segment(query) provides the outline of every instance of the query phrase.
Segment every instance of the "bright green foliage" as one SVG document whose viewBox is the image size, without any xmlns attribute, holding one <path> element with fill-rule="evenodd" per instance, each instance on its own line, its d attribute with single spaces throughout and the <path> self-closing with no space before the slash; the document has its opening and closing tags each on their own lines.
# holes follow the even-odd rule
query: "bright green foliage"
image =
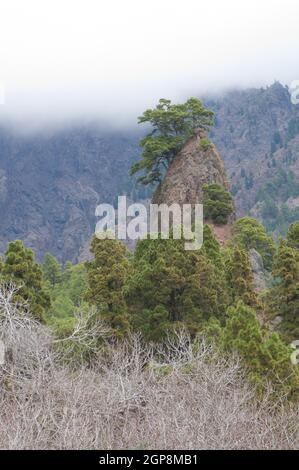
<svg viewBox="0 0 299 470">
<path fill-rule="evenodd" d="M 62 274 L 61 282 L 60 287 L 61 291 L 72 301 L 75 306 L 79 306 L 83 298 L 83 294 L 86 290 L 87 286 L 87 273 L 84 264 L 76 264 L 74 265 L 70 262 L 66 262 L 64 270 Z"/>
<path fill-rule="evenodd" d="M 130 269 L 128 258 L 127 250 L 124 244 L 117 240 L 109 239 L 105 239 L 101 240 L 94 236 L 91 243 L 91 252 L 94 256 L 94 260 L 86 262 L 88 284 L 88 288 L 85 295 L 85 300 L 89 303 L 97 306 L 101 314 L 111 327 L 115 335 L 121 337 L 129 331 L 129 324 L 126 305 L 123 293 L 124 285 L 129 275 Z"/>
<path fill-rule="evenodd" d="M 230 251 L 230 256 L 226 265 L 228 282 L 231 290 L 231 294 L 233 301 L 239 300 L 243 300 L 244 303 L 248 305 L 255 306 L 257 305 L 257 298 L 254 289 L 253 276 L 251 266 L 246 251 L 241 248 L 237 246 Z"/>
<path fill-rule="evenodd" d="M 60 282 L 62 274 L 61 266 L 58 261 L 52 254 L 48 253 L 46 253 L 44 257 L 44 261 L 42 265 L 43 278 L 47 281 L 53 286 L 59 282 Z"/>
<path fill-rule="evenodd" d="M 253 248 L 260 253 L 263 259 L 264 265 L 266 269 L 270 269 L 272 265 L 274 253 L 276 248 L 272 237 L 267 234 L 265 228 L 260 222 L 253 218 L 248 217 L 244 217 L 235 222 L 233 229 L 233 242 L 238 244 L 248 251 L 249 249 Z"/>
<path fill-rule="evenodd" d="M 299 249 L 299 221 L 297 221 L 290 225 L 287 232 L 287 242 L 288 246 L 298 249 Z"/>
<path fill-rule="evenodd" d="M 262 329 L 254 310 L 239 301 L 236 306 L 230 307 L 228 311 L 228 317 L 226 325 L 221 334 L 221 347 L 230 352 L 235 351 L 244 361 L 250 372 L 250 378 L 257 386 L 259 391 L 262 392 L 266 390 L 268 380 L 272 383 L 273 389 L 273 393 L 295 399 L 298 392 L 299 381 L 299 377 L 297 368 L 291 364 L 290 359 L 291 349 L 283 343 L 277 333 L 268 333 Z"/>
<path fill-rule="evenodd" d="M 197 331 L 203 321 L 212 315 L 222 317 L 224 313 L 224 306 L 226 302 L 224 290 L 216 270 L 212 263 L 202 251 L 184 251 L 184 240 L 163 239 L 154 240 L 146 239 L 139 242 L 136 249 L 135 256 L 134 274 L 126 287 L 126 300 L 132 311 L 134 327 L 142 332 L 148 339 L 161 340 L 166 333 L 176 327 L 185 325 L 193 335 Z"/>
<path fill-rule="evenodd" d="M 1 281 L 14 283 L 19 289 L 17 293 L 14 297 L 14 301 L 25 303 L 29 305 L 31 313 L 39 320 L 43 320 L 45 311 L 50 305 L 50 299 L 49 297 L 43 288 L 42 277 L 42 271 L 38 263 L 36 263 L 34 254 L 32 250 L 25 247 L 20 239 L 15 241 L 10 242 L 7 250 L 5 254 L 5 258 L 0 265 L 0 273 Z"/>
<path fill-rule="evenodd" d="M 189 137 L 192 136 L 196 128 L 208 129 L 214 123 L 212 122 L 213 112 L 205 108 L 199 99 L 193 98 L 189 98 L 184 104 L 171 104 L 171 101 L 166 99 L 160 99 L 158 105 L 153 109 L 147 109 L 139 119 L 139 123 L 149 123 L 152 128 L 149 134 L 140 141 L 143 151 L 141 160 L 132 166 L 131 175 L 141 171 L 143 175 L 138 178 L 138 181 L 145 185 L 160 182 L 163 174 Z"/>
<path fill-rule="evenodd" d="M 53 292 L 51 298 L 54 299 L 51 304 L 51 308 L 47 314 L 47 321 L 51 324 L 56 323 L 62 319 L 63 320 L 73 317 L 74 312 L 76 307 L 72 301 L 67 295 L 63 295 L 63 293 L 57 293 L 58 289 L 55 289 L 55 292 Z"/>
<path fill-rule="evenodd" d="M 208 138 L 202 138 L 199 143 L 200 149 L 204 151 L 208 150 L 210 148 L 211 144 L 211 143 Z"/>
<path fill-rule="evenodd" d="M 260 359 L 262 339 L 263 339 L 262 332 L 255 311 L 240 300 L 236 305 L 229 308 L 228 311 L 228 317 L 225 328 L 223 329 L 222 338 L 222 342 L 224 347 L 238 352 L 255 370 L 260 366 Z"/>
<path fill-rule="evenodd" d="M 231 251 L 221 248 L 219 243 L 215 237 L 211 228 L 209 225 L 204 224 L 203 231 L 203 245 L 201 251 L 210 261 L 213 265 L 217 274 L 218 281 L 223 291 L 223 295 L 225 299 L 225 303 L 230 304 L 232 301 L 232 296 L 230 284 L 228 281 L 227 269 L 231 254 Z"/>
<path fill-rule="evenodd" d="M 204 224 L 203 231 L 203 243 L 202 250 L 213 264 L 217 267 L 223 269 L 223 260 L 221 254 L 220 245 L 214 236 L 212 231 L 210 227 L 208 225 Z"/>
<path fill-rule="evenodd" d="M 230 215 L 233 211 L 233 206 L 232 197 L 230 193 L 221 186 L 215 183 L 211 184 L 207 184 L 203 185 L 203 202 L 204 216 L 205 220 L 211 220 L 217 224 L 226 224 Z"/>
<path fill-rule="evenodd" d="M 299 339 L 299 251 L 295 248 L 289 247 L 285 241 L 281 241 L 273 266 L 273 275 L 276 282 L 270 293 L 271 304 L 274 311 L 282 317 L 281 329 L 288 340 Z"/>
<path fill-rule="evenodd" d="M 52 326 L 55 322 L 56 328 L 64 328 L 63 326 L 65 322 L 69 324 L 72 320 L 75 311 L 83 303 L 83 295 L 87 288 L 87 275 L 85 267 L 83 264 L 78 264 L 74 265 L 70 262 L 67 262 L 63 271 L 60 271 L 60 276 L 58 276 L 57 281 L 53 286 L 49 280 L 45 281 L 45 288 L 50 296 L 51 298 L 51 307 L 47 313 L 47 320 Z"/>
</svg>

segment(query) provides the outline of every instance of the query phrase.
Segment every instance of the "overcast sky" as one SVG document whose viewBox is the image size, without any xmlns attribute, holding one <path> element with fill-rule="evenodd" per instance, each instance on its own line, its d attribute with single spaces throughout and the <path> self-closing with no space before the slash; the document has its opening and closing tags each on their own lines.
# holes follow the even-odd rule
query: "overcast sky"
<svg viewBox="0 0 299 470">
<path fill-rule="evenodd" d="M 135 123 L 135 118 L 144 108 L 153 105 L 161 96 L 179 100 L 193 94 L 218 93 L 229 87 L 257 86 L 271 84 L 275 79 L 287 84 L 299 77 L 298 57 L 299 45 L 299 0 L 69 0 L 0 0 L 0 101 L 1 89 L 5 88 L 5 104 L 0 106 L 1 119 L 11 116 L 22 120 L 34 116 L 41 122 L 51 120 L 66 120 L 76 117 L 102 117 L 116 122 Z"/>
</svg>

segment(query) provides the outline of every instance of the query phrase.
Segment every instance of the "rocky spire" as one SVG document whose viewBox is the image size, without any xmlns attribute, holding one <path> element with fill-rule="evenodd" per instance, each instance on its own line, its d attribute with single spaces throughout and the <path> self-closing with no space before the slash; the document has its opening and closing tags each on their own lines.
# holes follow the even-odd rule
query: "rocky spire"
<svg viewBox="0 0 299 470">
<path fill-rule="evenodd" d="M 152 199 L 152 203 L 160 204 L 163 203 L 170 205 L 173 203 L 183 204 L 188 203 L 193 204 L 198 203 L 202 203 L 203 197 L 203 192 L 202 188 L 204 184 L 217 183 L 229 191 L 229 185 L 223 162 L 214 144 L 209 141 L 206 134 L 203 130 L 199 129 L 186 143 L 182 149 L 174 159 L 168 169 L 164 179 L 157 188 Z M 226 227 L 220 227 L 214 231 L 218 239 L 217 232 L 222 233 Z M 230 217 L 228 226 L 235 220 L 235 212 Z"/>
</svg>

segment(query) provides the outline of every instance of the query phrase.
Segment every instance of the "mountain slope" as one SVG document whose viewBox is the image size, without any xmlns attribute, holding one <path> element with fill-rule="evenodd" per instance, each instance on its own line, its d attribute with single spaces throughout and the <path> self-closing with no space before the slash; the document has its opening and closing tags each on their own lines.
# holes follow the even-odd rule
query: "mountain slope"
<svg viewBox="0 0 299 470">
<path fill-rule="evenodd" d="M 286 224 L 299 218 L 298 206 L 299 186 L 297 182 L 299 171 L 299 107 L 291 103 L 289 92 L 287 88 L 277 82 L 265 89 L 250 89 L 242 91 L 233 91 L 218 99 L 207 101 L 216 113 L 216 125 L 211 134 L 211 138 L 216 145 L 225 164 L 235 198 L 238 216 L 250 214 L 260 219 L 272 230 L 283 233 Z"/>
<path fill-rule="evenodd" d="M 115 202 L 118 195 L 127 194 L 134 200 L 151 196 L 150 192 L 141 187 L 136 190 L 129 175 L 129 168 L 139 155 L 138 141 L 140 136 L 133 133 L 108 132 L 100 127 L 81 127 L 66 128 L 53 133 L 24 136 L 0 127 L 0 252 L 4 251 L 8 241 L 20 238 L 37 252 L 40 260 L 45 251 L 51 251 L 61 260 L 77 260 L 93 232 L 96 221 L 94 214 L 96 205 L 101 202 Z M 210 135 L 224 162 L 236 204 L 237 215 L 251 214 L 265 222 L 268 228 L 277 232 L 284 233 L 287 224 L 299 218 L 299 107 L 291 104 L 288 90 L 278 82 L 265 89 L 249 89 L 241 91 L 232 91 L 219 98 L 203 100 L 216 112 L 216 124 Z"/>
<path fill-rule="evenodd" d="M 47 135 L 20 136 L 3 129 L 0 132 L 0 215 L 1 219 L 0 240 L 0 252 L 4 251 L 8 241 L 18 238 L 22 239 L 26 245 L 35 249 L 40 256 L 49 250 L 63 261 L 67 259 L 76 260 L 81 248 L 94 231 L 96 221 L 94 214 L 96 205 L 102 202 L 114 202 L 117 195 L 126 192 L 131 193 L 134 189 L 129 177 L 129 168 L 137 154 L 136 136 L 126 137 L 104 133 L 95 128 L 77 128 Z"/>
</svg>

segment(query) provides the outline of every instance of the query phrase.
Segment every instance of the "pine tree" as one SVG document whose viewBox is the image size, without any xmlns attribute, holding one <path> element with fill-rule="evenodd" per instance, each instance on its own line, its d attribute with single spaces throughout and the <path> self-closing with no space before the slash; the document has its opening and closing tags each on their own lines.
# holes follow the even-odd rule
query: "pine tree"
<svg viewBox="0 0 299 470">
<path fill-rule="evenodd" d="M 55 323 L 55 330 L 59 329 L 60 322 L 63 326 L 67 322 L 71 322 L 74 318 L 74 314 L 78 308 L 82 309 L 83 305 L 83 297 L 87 287 L 87 275 L 85 267 L 83 264 L 77 264 L 73 265 L 69 260 L 65 265 L 64 270 L 60 272 L 58 277 L 56 276 L 56 282 L 53 286 L 49 280 L 45 282 L 45 288 L 51 298 L 51 307 L 47 314 L 47 322 L 53 326 Z"/>
<path fill-rule="evenodd" d="M 272 264 L 275 251 L 275 245 L 273 239 L 266 232 L 265 228 L 260 222 L 253 218 L 248 217 L 244 217 L 236 221 L 233 227 L 233 237 L 232 239 L 233 243 L 238 245 L 247 251 L 252 248 L 256 249 L 259 252 L 263 259 L 264 265 L 266 269 L 271 269 Z"/>
<path fill-rule="evenodd" d="M 218 224 L 226 224 L 230 215 L 232 214 L 233 210 L 233 202 L 231 194 L 223 187 L 218 184 L 214 183 L 212 184 L 204 184 L 202 188 L 203 190 L 203 198 L 204 216 L 205 220 L 209 219 Z"/>
<path fill-rule="evenodd" d="M 124 286 L 130 271 L 130 266 L 126 247 L 119 240 L 105 239 L 101 240 L 94 236 L 91 243 L 91 252 L 94 256 L 94 260 L 86 262 L 88 286 L 85 296 L 86 301 L 97 306 L 102 315 L 111 326 L 116 336 L 122 337 L 129 331 L 129 324 L 126 305 L 123 293 Z"/>
<path fill-rule="evenodd" d="M 149 123 L 151 127 L 150 133 L 140 140 L 140 145 L 143 149 L 141 160 L 134 164 L 131 169 L 131 175 L 142 171 L 142 175 L 137 180 L 144 185 L 160 182 L 164 173 L 190 136 L 194 135 L 194 131 L 199 128 L 208 130 L 213 124 L 213 112 L 203 106 L 202 102 L 196 98 L 189 98 L 184 104 L 172 104 L 170 100 L 166 99 L 160 99 L 158 105 L 152 109 L 147 109 L 139 119 L 139 123 Z"/>
<path fill-rule="evenodd" d="M 287 234 L 287 245 L 293 248 L 299 249 L 299 221 L 295 222 L 289 226 Z"/>
<path fill-rule="evenodd" d="M 166 240 L 140 240 L 135 251 L 134 268 L 134 273 L 126 288 L 126 298 L 133 315 L 133 322 L 136 329 L 141 330 L 148 339 L 161 340 L 166 333 L 174 328 L 184 325 L 192 335 L 196 333 L 205 319 L 212 315 L 220 317 L 224 316 L 225 294 L 215 268 L 212 263 L 202 251 L 184 251 L 184 240 L 176 240 L 172 239 Z"/>
<path fill-rule="evenodd" d="M 5 254 L 5 258 L 0 264 L 1 280 L 4 282 L 13 282 L 19 289 L 14 298 L 14 301 L 28 304 L 31 312 L 38 320 L 43 320 L 45 311 L 50 308 L 50 299 L 43 287 L 42 271 L 40 265 L 36 263 L 34 254 L 32 250 L 25 247 L 20 239 L 10 243 Z"/>
<path fill-rule="evenodd" d="M 272 273 L 275 279 L 275 284 L 271 291 L 270 295 L 272 308 L 276 313 L 282 317 L 281 328 L 286 338 L 290 340 L 299 338 L 299 251 L 295 248 L 289 247 L 285 241 L 281 241 L 277 254 L 275 258 Z"/>
<path fill-rule="evenodd" d="M 61 265 L 60 264 L 56 258 L 50 253 L 46 253 L 44 257 L 44 261 L 42 265 L 43 278 L 47 281 L 53 286 L 61 281 L 62 275 Z"/>
<path fill-rule="evenodd" d="M 236 305 L 228 308 L 228 318 L 225 327 L 222 332 L 220 342 L 223 349 L 229 352 L 235 351 L 244 362 L 249 371 L 249 379 L 256 385 L 259 392 L 264 392 L 267 388 L 268 381 L 273 385 L 273 395 L 284 396 L 295 400 L 298 396 L 299 378 L 298 369 L 291 364 L 290 358 L 291 350 L 281 339 L 277 333 L 271 333 L 262 329 L 254 310 L 240 301 Z"/>
<path fill-rule="evenodd" d="M 221 269 L 223 269 L 223 260 L 221 254 L 220 245 L 214 236 L 214 235 L 210 227 L 210 226 L 205 224 L 203 228 L 203 245 L 201 249 L 206 255 L 211 262 L 216 266 Z"/>
<path fill-rule="evenodd" d="M 257 297 L 254 288 L 253 275 L 249 260 L 246 251 L 235 245 L 231 251 L 229 259 L 227 265 L 227 272 L 228 282 L 230 286 L 233 301 L 239 300 L 243 300 L 245 304 L 253 306 L 257 306 Z"/>
</svg>

